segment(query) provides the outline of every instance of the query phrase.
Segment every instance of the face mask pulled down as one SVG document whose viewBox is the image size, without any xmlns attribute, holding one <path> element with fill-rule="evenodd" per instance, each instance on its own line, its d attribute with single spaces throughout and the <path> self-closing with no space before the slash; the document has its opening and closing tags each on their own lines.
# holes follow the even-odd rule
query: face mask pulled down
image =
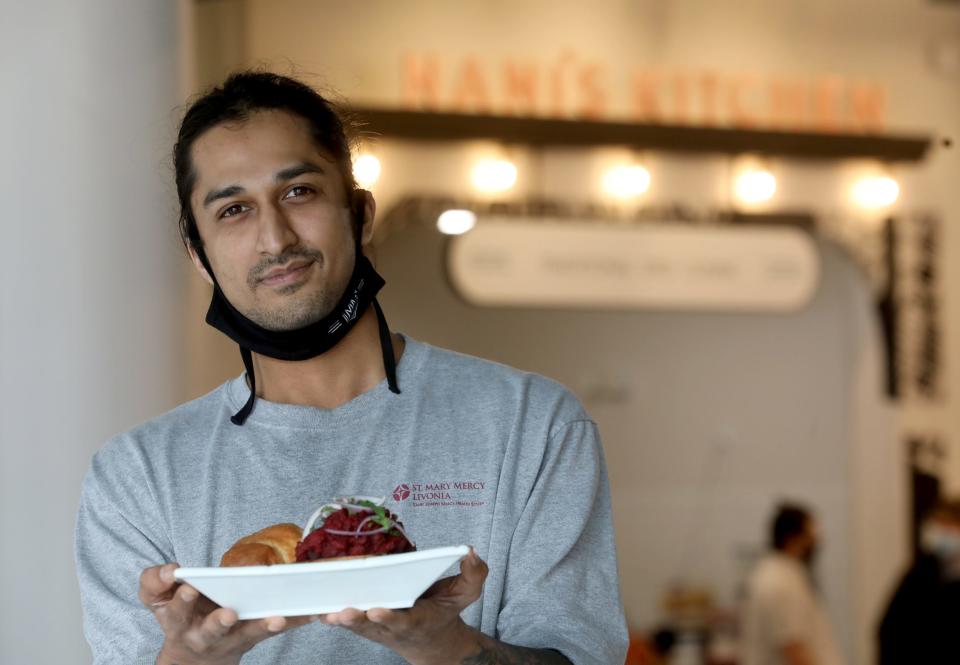
<svg viewBox="0 0 960 665">
<path fill-rule="evenodd" d="M 253 408 L 256 397 L 256 385 L 251 352 L 279 360 L 298 361 L 310 359 L 326 352 L 338 344 L 351 330 L 370 305 L 374 306 L 377 315 L 384 366 L 390 390 L 398 394 L 394 353 L 389 331 L 383 313 L 375 297 L 385 284 L 385 280 L 377 273 L 367 257 L 362 254 L 358 245 L 356 252 L 355 266 L 343 295 L 328 315 L 309 325 L 293 330 L 270 330 L 249 319 L 232 305 L 222 291 L 204 254 L 199 253 L 202 262 L 214 281 L 213 294 L 206 318 L 207 323 L 222 332 L 238 344 L 250 384 L 251 393 L 246 405 L 230 419 L 235 425 L 243 425 Z"/>
</svg>

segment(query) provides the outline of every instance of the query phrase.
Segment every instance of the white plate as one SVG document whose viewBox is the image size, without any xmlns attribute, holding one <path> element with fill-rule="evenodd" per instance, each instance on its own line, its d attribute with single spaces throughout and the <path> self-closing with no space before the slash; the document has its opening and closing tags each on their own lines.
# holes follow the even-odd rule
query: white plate
<svg viewBox="0 0 960 665">
<path fill-rule="evenodd" d="M 252 619 L 273 616 L 293 616 L 336 612 L 349 607 L 365 611 L 373 607 L 394 608 L 411 607 L 419 596 L 449 568 L 469 553 L 469 546 L 462 545 L 398 554 L 371 556 L 365 558 L 263 566 L 192 568 L 175 569 L 175 578 L 189 583 L 220 606 L 235 609 L 240 619 Z"/>
</svg>

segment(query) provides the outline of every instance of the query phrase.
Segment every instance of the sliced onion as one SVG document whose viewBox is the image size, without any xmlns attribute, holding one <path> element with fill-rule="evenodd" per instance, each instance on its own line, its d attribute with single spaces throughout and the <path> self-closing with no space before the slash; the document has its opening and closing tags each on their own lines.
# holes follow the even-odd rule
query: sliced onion
<svg viewBox="0 0 960 665">
<path fill-rule="evenodd" d="M 415 550 L 416 545 L 396 520 L 391 519 L 389 510 L 386 516 L 392 525 L 364 531 L 362 527 L 375 518 L 375 511 L 368 506 L 351 503 L 348 499 L 358 499 L 358 497 L 338 497 L 336 502 L 328 503 L 321 506 L 313 513 L 303 529 L 302 540 L 306 538 L 312 531 L 322 529 L 331 535 L 335 535 L 352 537 L 374 535 L 394 530 L 398 531 Z M 362 513 L 372 513 L 362 520 L 355 531 L 348 531 L 328 528 L 323 525 L 329 515 L 342 509 L 347 509 L 351 514 Z M 382 508 L 386 498 L 374 497 L 359 497 L 360 500 L 367 500 Z M 324 522 L 314 528 L 315 523 L 322 517 Z M 324 514 L 325 510 L 330 510 L 330 514 Z"/>
<path fill-rule="evenodd" d="M 361 521 L 356 528 L 356 531 L 359 533 L 363 531 L 363 527 L 374 519 L 375 515 L 370 515 Z"/>
<path fill-rule="evenodd" d="M 346 495 L 348 496 L 335 497 L 334 501 L 354 512 L 374 512 L 367 506 L 358 505 L 355 501 L 366 501 L 371 503 L 378 507 L 382 507 L 386 501 L 386 497 L 382 497 L 359 495 Z"/>
<path fill-rule="evenodd" d="M 400 532 L 400 533 L 408 542 L 416 550 L 416 546 L 415 544 L 406 533 L 404 529 L 400 525 L 398 522 L 394 522 L 393 528 Z"/>
<path fill-rule="evenodd" d="M 389 527 L 382 527 L 376 530 L 360 531 L 348 531 L 326 528 L 328 527 L 319 527 L 327 533 L 334 535 L 358 537 L 359 536 L 367 536 L 382 533 L 388 531 Z"/>
<path fill-rule="evenodd" d="M 322 516 L 325 520 L 326 515 L 323 515 L 324 511 L 331 508 L 333 513 L 343 508 L 342 504 L 336 503 L 326 503 L 319 507 L 311 516 L 304 527 L 301 539 L 305 539 L 314 529 L 315 522 Z"/>
</svg>

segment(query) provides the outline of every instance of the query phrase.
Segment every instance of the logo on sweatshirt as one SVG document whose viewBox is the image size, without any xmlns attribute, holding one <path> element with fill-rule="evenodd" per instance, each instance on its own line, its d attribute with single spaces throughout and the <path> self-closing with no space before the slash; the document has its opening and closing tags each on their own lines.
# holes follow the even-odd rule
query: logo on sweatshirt
<svg viewBox="0 0 960 665">
<path fill-rule="evenodd" d="M 480 480 L 465 481 L 413 482 L 403 482 L 397 485 L 391 495 L 396 502 L 410 501 L 412 507 L 447 506 L 476 507 L 487 504 L 483 497 L 487 482 Z"/>
</svg>

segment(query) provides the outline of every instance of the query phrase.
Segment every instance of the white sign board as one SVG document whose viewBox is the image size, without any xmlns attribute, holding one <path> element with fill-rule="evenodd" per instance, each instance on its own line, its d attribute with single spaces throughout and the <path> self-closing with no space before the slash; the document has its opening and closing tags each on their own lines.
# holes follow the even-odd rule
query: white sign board
<svg viewBox="0 0 960 665">
<path fill-rule="evenodd" d="M 479 306 L 518 306 L 566 308 L 727 310 L 748 311 L 795 311 L 805 306 L 815 294 L 819 276 L 819 259 L 813 240 L 800 230 L 783 227 L 684 227 L 673 224 L 623 225 L 608 222 L 503 218 L 481 218 L 473 230 L 451 240 L 447 259 L 449 275 L 454 288 L 466 301 Z"/>
</svg>

